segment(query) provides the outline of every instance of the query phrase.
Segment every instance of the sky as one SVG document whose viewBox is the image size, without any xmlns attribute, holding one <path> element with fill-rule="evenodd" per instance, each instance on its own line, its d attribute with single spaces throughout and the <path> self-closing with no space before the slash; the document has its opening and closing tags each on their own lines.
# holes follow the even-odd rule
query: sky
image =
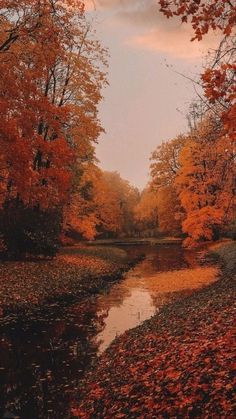
<svg viewBox="0 0 236 419">
<path fill-rule="evenodd" d="M 218 40 L 211 34 L 201 42 L 190 42 L 193 35 L 192 27 L 181 23 L 179 19 L 166 19 L 159 11 L 158 2 L 154 0 L 86 0 L 88 17 L 93 19 L 98 38 L 109 51 L 108 87 L 103 91 L 104 99 L 99 108 L 100 118 L 106 133 L 101 136 L 97 148 L 97 155 L 101 169 L 112 171 L 117 171 L 132 184 L 141 189 L 148 183 L 150 159 L 151 154 L 160 143 L 187 131 L 187 122 L 186 117 L 190 103 L 196 98 L 194 84 L 185 77 L 198 80 L 208 50 L 214 48 Z"/>
</svg>

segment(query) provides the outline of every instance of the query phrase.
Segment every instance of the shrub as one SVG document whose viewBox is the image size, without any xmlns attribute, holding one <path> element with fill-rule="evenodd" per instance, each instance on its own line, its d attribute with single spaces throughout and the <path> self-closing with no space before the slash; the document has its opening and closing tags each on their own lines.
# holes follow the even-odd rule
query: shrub
<svg viewBox="0 0 236 419">
<path fill-rule="evenodd" d="M 27 254 L 34 255 L 40 255 L 52 257 L 55 256 L 59 246 L 59 236 L 61 231 L 62 221 L 62 212 L 58 209 L 42 210 L 38 208 L 33 208 L 27 207 L 20 202 L 13 200 L 6 203 L 0 213 L 0 229 L 7 251 L 7 255 L 11 257 L 21 258 L 26 256 Z"/>
</svg>

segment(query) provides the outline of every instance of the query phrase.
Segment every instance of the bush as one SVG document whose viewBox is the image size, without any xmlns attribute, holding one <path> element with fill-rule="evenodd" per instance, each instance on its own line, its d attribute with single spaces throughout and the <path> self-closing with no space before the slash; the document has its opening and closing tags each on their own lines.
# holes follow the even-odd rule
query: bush
<svg viewBox="0 0 236 419">
<path fill-rule="evenodd" d="M 28 254 L 35 255 L 40 255 L 52 257 L 56 254 L 59 247 L 59 236 L 61 231 L 62 221 L 62 213 L 60 209 L 42 210 L 38 208 L 30 208 L 15 200 L 6 203 L 0 214 L 0 231 L 3 237 L 8 256 L 16 258 L 20 258 L 24 257 Z"/>
</svg>

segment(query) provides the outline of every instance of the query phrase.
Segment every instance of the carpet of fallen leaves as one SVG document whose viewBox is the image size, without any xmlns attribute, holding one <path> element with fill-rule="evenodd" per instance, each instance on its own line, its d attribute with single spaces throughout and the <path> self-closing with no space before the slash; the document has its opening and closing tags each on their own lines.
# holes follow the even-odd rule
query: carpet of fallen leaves
<svg viewBox="0 0 236 419">
<path fill-rule="evenodd" d="M 90 249 L 78 247 L 66 250 L 61 254 L 52 260 L 20 261 L 14 262 L 12 261 L 0 262 L 0 318 L 12 313 L 28 312 L 32 308 L 60 298 L 71 296 L 83 297 L 96 292 L 105 287 L 108 281 L 118 278 L 130 265 L 126 252 L 116 248 L 108 249 L 96 248 Z"/>
<path fill-rule="evenodd" d="M 127 332 L 115 341 L 101 357 L 97 368 L 89 373 L 83 383 L 78 403 L 72 407 L 72 413 L 75 417 L 84 418 L 195 418 L 236 418 L 236 331 L 235 316 L 236 310 L 235 301 L 236 279 L 236 245 L 228 250 L 219 251 L 225 260 L 225 265 L 221 279 L 205 288 L 187 297 L 163 307 L 158 314 L 137 328 Z"/>
</svg>

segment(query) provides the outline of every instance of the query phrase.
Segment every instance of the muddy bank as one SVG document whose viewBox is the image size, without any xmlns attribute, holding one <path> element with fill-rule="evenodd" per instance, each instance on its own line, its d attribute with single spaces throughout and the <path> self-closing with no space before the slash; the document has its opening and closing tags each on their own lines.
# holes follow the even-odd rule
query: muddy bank
<svg viewBox="0 0 236 419">
<path fill-rule="evenodd" d="M 231 244 L 213 249 L 214 255 L 221 258 L 222 274 L 218 281 L 194 293 L 165 306 L 160 309 L 159 313 L 138 327 L 125 333 L 115 341 L 101 357 L 97 368 L 88 374 L 81 388 L 81 396 L 78 403 L 74 404 L 72 412 L 75 417 L 84 418 L 132 418 L 143 417 L 147 418 L 164 417 L 235 417 L 236 409 L 235 351 L 236 333 L 235 319 L 236 259 L 236 244 Z"/>
<path fill-rule="evenodd" d="M 89 246 L 103 245 L 106 246 L 149 246 L 147 245 L 156 246 L 164 246 L 168 245 L 168 246 L 172 245 L 174 246 L 178 244 L 182 244 L 183 240 L 184 239 L 172 237 L 167 237 L 165 238 L 134 238 L 116 239 L 99 239 L 88 243 Z"/>
<path fill-rule="evenodd" d="M 65 304 L 69 304 L 75 301 L 79 301 L 90 296 L 98 293 L 111 286 L 114 282 L 121 278 L 123 274 L 133 266 L 144 256 L 139 252 L 127 252 L 118 248 L 105 248 L 96 246 L 90 249 L 86 247 L 78 247 L 65 249 L 53 260 L 19 261 L 20 262 L 8 261 L 0 263 L 0 325 L 15 318 L 31 316 L 31 314 L 38 310 L 50 310 L 53 304 L 55 310 L 56 305 Z"/>
</svg>

